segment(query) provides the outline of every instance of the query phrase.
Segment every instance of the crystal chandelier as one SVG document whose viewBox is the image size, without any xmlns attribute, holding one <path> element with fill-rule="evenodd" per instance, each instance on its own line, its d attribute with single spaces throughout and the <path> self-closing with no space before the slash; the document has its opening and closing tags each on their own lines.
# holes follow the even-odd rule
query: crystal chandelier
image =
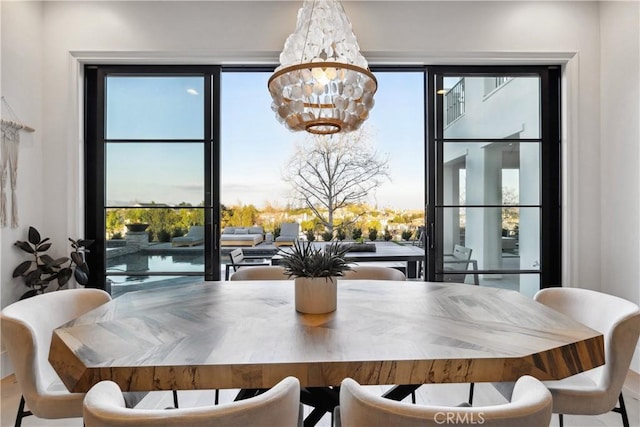
<svg viewBox="0 0 640 427">
<path fill-rule="evenodd" d="M 296 30 L 287 39 L 280 57 L 280 65 L 269 79 L 268 87 L 273 99 L 272 106 L 278 120 L 292 131 L 306 131 L 316 134 L 329 134 L 357 130 L 367 118 L 374 105 L 373 97 L 377 89 L 377 79 L 368 69 L 368 63 L 361 53 L 350 23 L 340 2 L 336 0 L 306 0 L 298 13 Z"/>
</svg>

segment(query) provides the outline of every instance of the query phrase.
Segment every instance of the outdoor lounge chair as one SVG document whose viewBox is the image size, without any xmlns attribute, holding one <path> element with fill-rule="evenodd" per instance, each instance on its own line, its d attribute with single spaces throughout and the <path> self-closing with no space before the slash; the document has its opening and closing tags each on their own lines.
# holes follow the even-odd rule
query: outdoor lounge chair
<svg viewBox="0 0 640 427">
<path fill-rule="evenodd" d="M 185 246 L 193 246 L 205 243 L 204 242 L 204 226 L 191 226 L 187 234 L 183 236 L 177 237 L 172 238 L 172 246 L 176 247 Z"/>
<path fill-rule="evenodd" d="M 280 234 L 275 240 L 275 247 L 284 246 L 289 246 L 293 245 L 296 240 L 298 240 L 299 229 L 300 225 L 295 222 L 291 223 L 282 223 L 281 227 Z"/>
<path fill-rule="evenodd" d="M 444 281 L 449 282 L 454 282 L 465 283 L 467 274 L 459 274 L 449 273 L 449 271 L 464 271 L 469 270 L 469 266 L 472 265 L 474 285 L 479 285 L 479 278 L 477 272 L 477 261 L 472 259 L 471 258 L 472 249 L 458 245 L 454 245 L 454 249 L 452 254 L 444 254 Z"/>
</svg>

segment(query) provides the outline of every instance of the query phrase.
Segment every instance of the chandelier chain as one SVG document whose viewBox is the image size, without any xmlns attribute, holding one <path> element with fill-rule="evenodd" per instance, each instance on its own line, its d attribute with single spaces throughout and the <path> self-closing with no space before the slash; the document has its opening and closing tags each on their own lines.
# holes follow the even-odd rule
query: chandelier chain
<svg viewBox="0 0 640 427">
<path fill-rule="evenodd" d="M 305 37 L 303 48 L 301 52 L 300 61 L 301 65 L 303 63 L 304 55 L 306 48 L 310 31 L 311 24 L 313 20 L 313 17 L 315 9 L 317 3 L 316 0 L 314 0 L 312 8 L 310 13 L 310 17 L 306 32 Z"/>
</svg>

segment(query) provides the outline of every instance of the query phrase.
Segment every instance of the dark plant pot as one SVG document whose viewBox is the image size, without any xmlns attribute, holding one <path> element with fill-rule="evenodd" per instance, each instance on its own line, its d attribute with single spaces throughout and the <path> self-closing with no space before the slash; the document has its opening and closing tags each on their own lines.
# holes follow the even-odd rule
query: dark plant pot
<svg viewBox="0 0 640 427">
<path fill-rule="evenodd" d="M 349 247 L 349 252 L 376 252 L 376 247 L 375 243 L 353 243 L 349 244 L 350 248 Z"/>
<path fill-rule="evenodd" d="M 348 252 L 376 252 L 376 247 L 375 243 L 343 243 L 338 245 L 341 248 L 347 247 Z"/>
<path fill-rule="evenodd" d="M 149 225 L 150 224 L 137 223 L 133 223 L 135 224 L 126 224 L 127 230 L 131 232 L 142 232 L 146 230 Z"/>
</svg>

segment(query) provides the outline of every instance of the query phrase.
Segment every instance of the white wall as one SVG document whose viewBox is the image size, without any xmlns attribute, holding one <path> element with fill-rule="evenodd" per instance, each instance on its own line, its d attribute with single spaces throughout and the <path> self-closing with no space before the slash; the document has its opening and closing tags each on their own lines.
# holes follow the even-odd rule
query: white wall
<svg viewBox="0 0 640 427">
<path fill-rule="evenodd" d="M 612 294 L 619 295 L 637 303 L 640 298 L 640 239 L 638 222 L 640 218 L 640 195 L 638 191 L 640 150 L 640 110 L 639 106 L 640 92 L 640 62 L 638 56 L 640 49 L 640 2 L 604 2 L 600 4 L 601 16 L 601 91 L 600 140 L 602 201 L 600 207 L 603 220 L 601 224 L 601 280 L 603 288 Z M 633 365 L 635 370 L 640 372 L 640 344 Z"/>
<path fill-rule="evenodd" d="M 637 87 L 638 36 L 626 52 L 612 52 L 610 46 L 629 31 L 637 35 L 637 12 L 628 14 L 626 8 L 637 10 L 637 4 L 600 5 L 596 2 L 441 2 L 359 1 L 344 4 L 362 48 L 371 62 L 457 63 L 520 62 L 549 58 L 567 62 L 565 66 L 565 202 L 566 262 L 564 274 L 566 285 L 605 290 L 640 303 L 637 290 L 610 283 L 611 276 L 625 280 L 638 279 L 637 237 L 634 250 L 613 254 L 600 246 L 620 248 L 620 241 L 612 238 L 619 231 L 602 223 L 601 218 L 620 218 L 611 224 L 626 223 L 625 235 L 638 236 L 638 177 L 630 170 L 607 174 L 620 162 L 638 162 L 638 128 L 609 110 L 601 117 L 600 108 L 613 106 L 615 99 L 606 94 L 601 101 L 600 86 L 618 85 L 623 77 L 635 75 Z M 24 218 L 23 224 L 40 224 L 56 243 L 66 241 L 67 236 L 79 236 L 82 229 L 82 186 L 79 88 L 81 84 L 76 58 L 100 58 L 100 62 L 196 62 L 209 63 L 275 61 L 287 35 L 292 31 L 300 2 L 92 2 L 2 2 L 2 86 L 29 87 L 9 96 L 16 109 L 37 129 L 31 150 L 25 145 L 21 162 L 21 170 L 31 169 L 35 175 L 22 181 L 21 193 L 34 192 L 21 205 L 23 212 L 32 210 L 33 219 Z M 2 306 L 12 301 L 14 283 L 9 276 L 16 259 L 4 260 L 19 233 L 2 230 Z M 614 212 L 601 210 L 601 196 L 606 195 Z M 601 60 L 601 41 L 604 58 L 614 54 L 616 66 Z M 638 96 L 630 101 L 629 118 L 638 107 Z M 613 132 L 616 151 L 608 154 Z M 33 12 L 42 8 L 43 21 Z M 43 165 L 43 173 L 28 164 Z M 41 191 L 45 183 L 53 191 Z M 630 151 L 628 141 L 636 141 Z"/>
<path fill-rule="evenodd" d="M 28 289 L 19 281 L 11 278 L 12 271 L 19 263 L 27 259 L 24 253 L 12 246 L 15 240 L 26 240 L 26 228 L 29 224 L 39 228 L 43 225 L 44 206 L 42 202 L 45 191 L 43 187 L 43 144 L 47 143 L 46 132 L 43 128 L 42 113 L 43 104 L 42 67 L 42 4 L 37 2 L 0 2 L 1 23 L 0 28 L 1 47 L 0 64 L 0 92 L 6 99 L 14 112 L 22 122 L 36 129 L 34 133 L 21 132 L 17 189 L 20 225 L 18 229 L 0 228 L 0 302 L 3 307 L 16 300 Z M 8 364 L 6 354 L 3 347 L 0 351 L 0 367 L 2 375 L 11 369 Z M 6 198 L 11 199 L 11 194 L 8 190 Z M 8 114 L 3 107 L 2 115 Z"/>
</svg>

